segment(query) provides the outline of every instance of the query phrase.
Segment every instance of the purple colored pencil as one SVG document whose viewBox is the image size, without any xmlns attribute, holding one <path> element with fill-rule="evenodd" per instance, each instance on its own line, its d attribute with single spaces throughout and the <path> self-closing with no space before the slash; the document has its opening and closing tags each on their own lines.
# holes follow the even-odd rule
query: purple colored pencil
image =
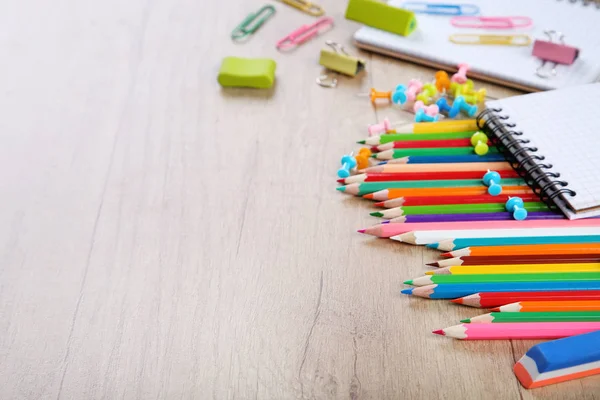
<svg viewBox="0 0 600 400">
<path fill-rule="evenodd" d="M 405 218 L 405 223 L 434 222 L 470 221 L 495 221 L 512 220 L 513 218 L 512 213 L 506 212 L 497 212 L 495 213 L 485 213 L 463 214 L 442 214 L 420 215 L 410 215 L 396 218 L 398 219 Z M 565 219 L 564 215 L 550 211 L 541 211 L 539 212 L 532 212 L 528 213 L 527 220 Z M 392 223 L 397 221 L 389 220 L 382 223 Z"/>
</svg>

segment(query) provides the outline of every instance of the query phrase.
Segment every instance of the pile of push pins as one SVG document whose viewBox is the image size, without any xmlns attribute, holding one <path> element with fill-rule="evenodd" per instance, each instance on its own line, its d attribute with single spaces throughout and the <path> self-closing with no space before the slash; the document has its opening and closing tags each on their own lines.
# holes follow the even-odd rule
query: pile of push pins
<svg viewBox="0 0 600 400">
<path fill-rule="evenodd" d="M 521 221 L 526 219 L 528 214 L 526 209 L 524 207 L 524 201 L 519 197 L 509 197 L 508 201 L 505 204 L 505 208 L 508 212 L 512 212 L 513 218 L 516 220 Z M 495 171 L 488 171 L 483 177 L 482 181 L 488 188 L 488 193 L 492 196 L 499 196 L 502 192 L 502 186 L 500 185 L 501 177 L 499 173 Z"/>
</svg>

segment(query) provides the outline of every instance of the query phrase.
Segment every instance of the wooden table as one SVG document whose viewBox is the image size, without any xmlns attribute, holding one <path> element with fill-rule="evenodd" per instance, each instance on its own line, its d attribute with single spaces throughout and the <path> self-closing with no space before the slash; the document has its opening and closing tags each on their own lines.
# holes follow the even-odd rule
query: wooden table
<svg viewBox="0 0 600 400">
<path fill-rule="evenodd" d="M 366 126 L 385 117 L 408 122 L 410 115 L 391 108 L 372 108 L 367 99 L 355 95 L 372 87 L 385 90 L 413 78 L 431 79 L 433 70 L 364 53 L 368 74 L 356 79 L 341 78 L 337 90 L 316 86 L 318 52 L 327 38 L 348 45 L 358 24 L 344 20 L 345 1 L 319 0 L 336 21 L 336 29 L 290 53 L 277 53 L 273 43 L 297 27 L 314 19 L 278 2 L 276 15 L 245 44 L 232 44 L 229 32 L 248 14 L 264 2 L 167 0 L 66 0 L 50 1 L 11 1 L 0 14 L 3 88 L 0 99 L 3 117 L 0 123 L 0 398 L 5 399 L 300 399 L 600 399 L 600 378 L 590 378 L 533 391 L 522 390 L 512 372 L 513 363 L 535 342 L 458 342 L 432 335 L 430 331 L 478 314 L 477 310 L 452 306 L 446 302 L 411 299 L 399 294 L 404 279 L 421 275 L 434 252 L 361 236 L 354 231 L 377 222 L 367 214 L 372 205 L 334 191 L 340 156 L 355 148 L 352 142 L 365 136 Z M 220 89 L 215 79 L 222 57 L 230 55 L 275 58 L 278 64 L 276 88 L 269 91 Z M 515 93 L 488 85 L 490 96 L 500 97 Z"/>
</svg>

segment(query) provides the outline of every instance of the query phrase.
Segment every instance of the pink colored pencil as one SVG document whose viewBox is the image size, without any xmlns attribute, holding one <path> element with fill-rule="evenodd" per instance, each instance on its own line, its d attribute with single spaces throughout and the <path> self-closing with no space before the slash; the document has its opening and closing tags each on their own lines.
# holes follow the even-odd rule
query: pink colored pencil
<svg viewBox="0 0 600 400">
<path fill-rule="evenodd" d="M 461 221 L 455 222 L 441 222 L 403 223 L 393 223 L 377 225 L 369 228 L 359 230 L 359 232 L 378 237 L 385 238 L 413 231 L 434 230 L 452 230 L 475 229 L 484 229 L 539 228 L 581 227 L 600 227 L 600 219 L 592 218 L 593 219 L 569 220 L 565 219 L 555 220 L 493 221 L 474 221 L 467 224 Z"/>
<path fill-rule="evenodd" d="M 463 340 L 488 340 L 511 339 L 557 339 L 586 333 L 594 331 L 600 330 L 600 322 L 524 322 L 520 323 L 480 324 L 462 324 L 453 326 L 435 331 L 433 333 Z"/>
</svg>

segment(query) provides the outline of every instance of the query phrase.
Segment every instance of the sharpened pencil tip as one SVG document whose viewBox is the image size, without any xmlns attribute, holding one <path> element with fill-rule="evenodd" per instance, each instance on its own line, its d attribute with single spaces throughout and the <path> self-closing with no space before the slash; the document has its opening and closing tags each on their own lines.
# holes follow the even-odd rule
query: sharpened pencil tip
<svg viewBox="0 0 600 400">
<path fill-rule="evenodd" d="M 427 244 L 426 246 L 427 248 L 438 249 L 439 243 L 436 242 L 436 243 Z"/>
<path fill-rule="evenodd" d="M 343 192 L 344 192 L 346 187 L 344 186 L 339 186 L 341 187 L 337 187 L 336 190 Z"/>
<path fill-rule="evenodd" d="M 359 233 L 365 233 L 366 231 L 366 229 L 360 229 L 356 231 Z"/>
<path fill-rule="evenodd" d="M 403 283 L 409 285 L 413 285 L 413 280 L 406 280 L 408 281 L 404 281 Z"/>
<path fill-rule="evenodd" d="M 388 224 L 392 222 L 389 220 L 384 220 L 386 221 L 382 221 L 381 224 Z"/>
<path fill-rule="evenodd" d="M 464 319 L 459 321 L 462 323 L 470 323 L 471 321 L 471 319 Z"/>
<path fill-rule="evenodd" d="M 463 304 L 463 299 L 461 298 L 458 298 L 456 299 L 449 300 L 453 303 L 458 304 Z"/>
<path fill-rule="evenodd" d="M 383 217 L 383 213 L 379 212 L 371 212 L 370 215 L 376 217 Z"/>
<path fill-rule="evenodd" d="M 441 256 L 444 257 L 449 258 L 453 257 L 451 253 L 452 252 L 444 252 L 446 253 L 442 253 Z"/>
<path fill-rule="evenodd" d="M 438 329 L 440 330 L 435 330 L 431 333 L 435 334 L 445 336 L 445 334 L 443 330 L 444 329 Z"/>
<path fill-rule="evenodd" d="M 501 312 L 500 307 L 494 307 L 496 308 L 492 308 L 491 311 L 492 312 Z"/>
<path fill-rule="evenodd" d="M 427 263 L 426 265 L 428 266 L 439 267 L 439 263 L 437 262 L 433 262 L 431 263 Z"/>
<path fill-rule="evenodd" d="M 364 195 L 363 198 L 368 199 L 373 199 L 373 194 L 371 193 Z"/>
<path fill-rule="evenodd" d="M 374 205 L 378 207 L 384 207 L 384 203 L 383 201 L 381 202 L 376 202 Z"/>
<path fill-rule="evenodd" d="M 408 289 L 405 289 L 401 291 L 402 294 L 411 295 L 412 295 L 414 289 L 412 288 Z"/>
<path fill-rule="evenodd" d="M 360 140 L 356 142 L 359 144 L 366 144 L 366 140 Z"/>
<path fill-rule="evenodd" d="M 345 180 L 344 178 L 339 178 L 341 179 L 337 179 L 337 182 L 342 184 L 346 181 Z"/>
</svg>

